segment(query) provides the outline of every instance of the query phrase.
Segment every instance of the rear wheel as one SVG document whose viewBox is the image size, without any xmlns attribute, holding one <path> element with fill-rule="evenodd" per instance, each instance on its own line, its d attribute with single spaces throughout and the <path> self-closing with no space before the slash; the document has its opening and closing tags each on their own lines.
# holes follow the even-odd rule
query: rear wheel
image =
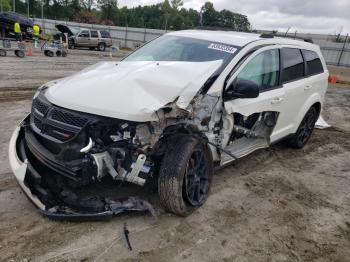
<svg viewBox="0 0 350 262">
<path fill-rule="evenodd" d="M 15 53 L 16 56 L 22 58 L 26 55 L 25 54 L 24 51 L 20 50 L 16 50 Z"/>
<path fill-rule="evenodd" d="M 97 48 L 98 48 L 99 51 L 105 51 L 106 46 L 105 43 L 99 43 Z"/>
<path fill-rule="evenodd" d="M 311 107 L 304 117 L 298 128 L 296 133 L 290 138 L 287 141 L 290 146 L 294 148 L 299 148 L 297 149 L 303 148 L 311 136 L 312 133 L 316 122 L 317 120 L 318 115 L 317 111 L 315 107 Z"/>
<path fill-rule="evenodd" d="M 49 50 L 45 50 L 44 54 L 49 57 L 53 57 L 54 55 L 54 53 L 53 52 Z"/>
<path fill-rule="evenodd" d="M 6 50 L 0 49 L 0 56 L 5 57 L 7 55 Z"/>
<path fill-rule="evenodd" d="M 59 50 L 56 51 L 56 56 L 59 57 L 62 55 L 62 52 Z"/>
<path fill-rule="evenodd" d="M 176 140 L 176 144 L 171 148 L 168 151 L 165 155 L 160 168 L 158 182 L 158 191 L 161 203 L 165 208 L 168 211 L 181 216 L 187 216 L 204 203 L 209 195 L 213 172 L 213 163 L 211 153 L 207 145 L 192 137 L 183 136 Z"/>
</svg>

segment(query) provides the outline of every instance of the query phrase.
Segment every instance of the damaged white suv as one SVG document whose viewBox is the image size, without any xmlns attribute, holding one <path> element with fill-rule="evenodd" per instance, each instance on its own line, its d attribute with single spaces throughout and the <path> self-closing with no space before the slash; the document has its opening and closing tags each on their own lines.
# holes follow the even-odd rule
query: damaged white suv
<svg viewBox="0 0 350 262">
<path fill-rule="evenodd" d="M 101 62 L 69 77 L 50 82 L 40 87 L 33 99 L 31 112 L 15 130 L 11 139 L 9 149 L 10 165 L 22 189 L 43 214 L 58 219 L 96 219 L 105 218 L 129 210 L 153 210 L 148 201 L 133 197 L 123 200 L 96 197 L 92 198 L 81 197 L 77 192 L 86 187 L 96 187 L 107 179 L 118 192 L 120 183 L 143 185 L 149 180 L 157 179 L 159 198 L 166 210 L 185 217 L 204 203 L 208 196 L 214 169 L 227 164 L 252 152 L 284 139 L 293 147 L 302 148 L 310 137 L 321 110 L 327 86 L 328 72 L 318 46 L 302 41 L 262 36 L 255 34 L 219 31 L 187 30 L 167 34 L 154 40 L 132 53 L 120 62 Z"/>
</svg>

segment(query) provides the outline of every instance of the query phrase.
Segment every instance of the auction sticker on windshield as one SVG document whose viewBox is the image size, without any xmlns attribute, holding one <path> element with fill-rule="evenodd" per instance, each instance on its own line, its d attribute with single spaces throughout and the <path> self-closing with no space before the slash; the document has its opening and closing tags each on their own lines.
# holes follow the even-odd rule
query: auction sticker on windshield
<svg viewBox="0 0 350 262">
<path fill-rule="evenodd" d="M 217 50 L 229 53 L 230 53 L 234 54 L 237 49 L 231 46 L 222 44 L 215 43 L 211 43 L 208 47 L 210 49 L 212 49 Z"/>
</svg>

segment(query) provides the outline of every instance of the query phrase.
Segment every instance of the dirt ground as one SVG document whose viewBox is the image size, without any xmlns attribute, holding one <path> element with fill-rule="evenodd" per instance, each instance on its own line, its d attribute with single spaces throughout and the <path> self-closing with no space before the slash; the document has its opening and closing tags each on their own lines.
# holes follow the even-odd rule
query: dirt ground
<svg viewBox="0 0 350 262">
<path fill-rule="evenodd" d="M 53 78 L 62 77 L 102 58 L 88 54 L 81 58 L 73 55 L 66 60 L 59 58 L 50 59 L 38 57 L 38 62 L 33 61 L 34 57 L 19 60 L 10 57 L 0 64 L 0 85 L 3 99 L 0 103 L 0 143 L 2 149 L 0 153 L 0 261 L 7 261 L 319 261 L 350 261 L 350 87 L 342 86 L 331 86 L 328 92 L 323 116 L 333 127 L 323 130 L 316 130 L 308 144 L 303 150 L 291 150 L 281 143 L 255 153 L 220 171 L 215 175 L 211 194 L 204 206 L 187 218 L 181 218 L 165 213 L 156 200 L 152 202 L 159 213 L 157 221 L 147 214 L 134 213 L 122 215 L 107 222 L 91 222 L 77 223 L 55 222 L 41 216 L 20 190 L 10 170 L 7 157 L 7 147 L 12 130 L 30 108 L 30 100 L 21 100 L 17 98 L 28 96 L 33 87 Z M 120 238 L 124 221 L 128 226 L 133 251 L 127 250 Z M 8 65 L 20 68 L 19 77 L 8 69 Z M 16 88 L 28 92 L 16 96 Z M 31 70 L 34 77 L 30 81 L 28 74 Z M 152 193 L 155 200 L 157 193 Z"/>
</svg>

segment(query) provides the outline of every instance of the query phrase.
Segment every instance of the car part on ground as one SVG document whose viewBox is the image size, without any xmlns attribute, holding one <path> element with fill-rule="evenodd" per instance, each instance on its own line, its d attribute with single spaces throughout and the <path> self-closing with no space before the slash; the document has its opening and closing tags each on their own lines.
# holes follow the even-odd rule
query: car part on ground
<svg viewBox="0 0 350 262">
<path fill-rule="evenodd" d="M 128 223 L 124 222 L 122 232 L 121 238 L 123 242 L 128 250 L 132 251 L 132 248 L 129 237 L 129 233 L 130 233 L 128 229 L 127 228 L 127 224 Z"/>
<path fill-rule="evenodd" d="M 328 72 L 324 70 L 324 64 L 319 48 L 307 43 L 284 39 L 266 39 L 259 36 L 236 33 L 207 33 L 192 31 L 170 33 L 155 40 L 134 52 L 121 62 L 107 62 L 96 64 L 70 77 L 50 82 L 41 87 L 34 96 L 31 113 L 16 130 L 10 142 L 10 163 L 16 177 L 26 194 L 45 212 L 51 212 L 52 216 L 77 217 L 86 213 L 88 217 L 110 216 L 124 210 L 147 210 L 154 212 L 149 203 L 141 201 L 112 201 L 107 198 L 84 198 L 78 192 L 98 185 L 109 179 L 114 183 L 143 186 L 158 179 L 158 192 L 161 203 L 166 210 L 181 216 L 186 216 L 202 205 L 208 197 L 214 168 L 222 167 L 259 149 L 265 148 L 276 142 L 293 134 L 299 147 L 305 146 L 321 110 L 327 85 Z M 217 36 L 223 43 L 214 42 Z"/>
</svg>

